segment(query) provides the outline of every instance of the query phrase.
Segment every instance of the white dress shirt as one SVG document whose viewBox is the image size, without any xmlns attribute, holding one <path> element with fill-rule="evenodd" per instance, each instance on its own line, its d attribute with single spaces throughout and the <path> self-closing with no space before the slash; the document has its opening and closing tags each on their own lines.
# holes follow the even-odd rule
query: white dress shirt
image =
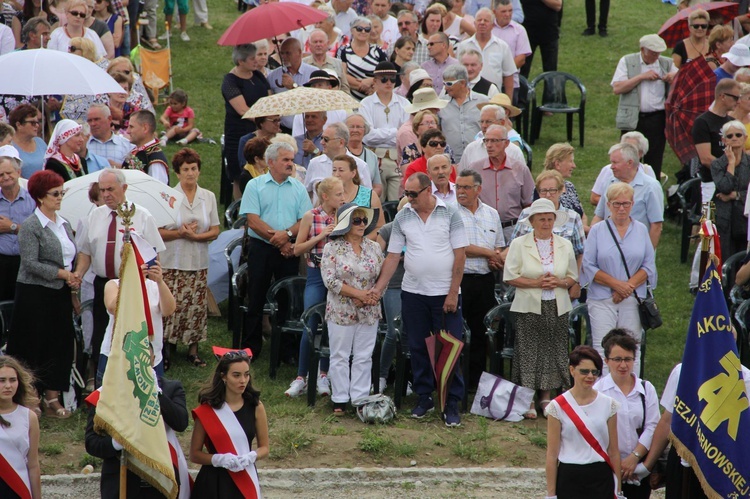
<svg viewBox="0 0 750 499">
<path fill-rule="evenodd" d="M 433 181 L 432 183 L 432 192 L 436 197 L 442 199 L 446 205 L 452 206 L 457 208 L 458 206 L 456 197 L 456 193 L 455 184 L 449 181 L 449 188 L 448 192 L 444 194 L 439 192 L 437 187 Z"/>
<path fill-rule="evenodd" d="M 377 94 L 375 93 L 362 99 L 359 111 L 371 127 L 371 131 L 364 137 L 363 142 L 370 147 L 377 147 L 391 149 L 396 148 L 396 137 L 398 129 L 401 125 L 409 119 L 409 114 L 404 110 L 410 103 L 405 97 L 393 93 L 390 102 L 387 106 L 383 104 Z"/>
</svg>

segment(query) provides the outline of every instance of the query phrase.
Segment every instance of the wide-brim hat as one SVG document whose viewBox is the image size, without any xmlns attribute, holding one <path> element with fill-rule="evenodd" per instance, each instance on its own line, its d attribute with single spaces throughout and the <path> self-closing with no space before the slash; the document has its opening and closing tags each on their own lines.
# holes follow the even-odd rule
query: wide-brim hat
<svg viewBox="0 0 750 499">
<path fill-rule="evenodd" d="M 489 101 L 478 103 L 477 106 L 480 110 L 487 105 L 496 105 L 504 108 L 508 117 L 512 118 L 521 114 L 521 110 L 513 105 L 511 100 L 506 94 L 502 93 L 498 93 L 492 97 Z"/>
<path fill-rule="evenodd" d="M 351 219 L 354 212 L 358 210 L 364 211 L 369 221 L 368 225 L 365 229 L 364 234 L 366 236 L 376 229 L 377 223 L 379 216 L 379 209 L 368 208 L 360 206 L 354 203 L 347 203 L 339 208 L 337 212 L 337 223 L 334 229 L 331 233 L 329 237 L 338 237 L 343 236 L 350 231 L 352 224 Z"/>
<path fill-rule="evenodd" d="M 313 83 L 320 82 L 326 82 L 330 83 L 334 87 L 339 87 L 339 82 L 338 77 L 334 74 L 333 78 L 328 71 L 324 70 L 316 70 L 311 73 L 309 80 L 302 85 L 306 87 L 311 87 Z"/>
<path fill-rule="evenodd" d="M 553 213 L 555 216 L 555 221 L 554 226 L 559 227 L 564 225 L 567 223 L 569 216 L 564 210 L 556 210 L 552 201 L 544 198 L 540 198 L 533 202 L 530 207 L 529 207 L 525 217 L 518 222 L 531 226 L 531 219 L 534 214 Z"/>
<path fill-rule="evenodd" d="M 740 67 L 745 67 L 750 66 L 750 48 L 742 43 L 735 43 L 728 52 L 721 56 L 730 61 L 734 65 Z"/>
<path fill-rule="evenodd" d="M 443 109 L 448 103 L 448 101 L 439 98 L 433 88 L 422 88 L 414 92 L 412 103 L 405 107 L 405 112 L 409 114 L 413 114 L 426 109 Z"/>
</svg>

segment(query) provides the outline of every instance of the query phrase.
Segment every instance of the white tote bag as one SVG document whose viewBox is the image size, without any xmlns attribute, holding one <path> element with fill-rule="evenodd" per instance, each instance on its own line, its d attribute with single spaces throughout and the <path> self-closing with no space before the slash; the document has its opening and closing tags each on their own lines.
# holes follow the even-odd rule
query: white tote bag
<svg viewBox="0 0 750 499">
<path fill-rule="evenodd" d="M 534 396 L 534 390 L 516 385 L 500 377 L 484 371 L 481 376 L 470 413 L 496 420 L 515 422 L 523 420 L 523 414 L 528 411 Z"/>
</svg>

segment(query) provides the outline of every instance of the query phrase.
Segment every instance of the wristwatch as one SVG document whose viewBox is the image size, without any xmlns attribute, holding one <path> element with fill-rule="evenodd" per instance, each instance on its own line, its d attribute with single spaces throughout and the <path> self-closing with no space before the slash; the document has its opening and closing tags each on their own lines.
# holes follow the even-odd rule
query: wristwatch
<svg viewBox="0 0 750 499">
<path fill-rule="evenodd" d="M 289 228 L 288 230 L 287 228 L 286 233 L 290 239 L 290 241 L 294 237 L 292 232 Z"/>
<path fill-rule="evenodd" d="M 295 82 L 292 87 L 293 89 L 298 88 L 298 84 Z"/>
<path fill-rule="evenodd" d="M 13 234 L 17 234 L 18 230 L 18 226 L 15 222 L 11 224 L 10 229 Z"/>
</svg>

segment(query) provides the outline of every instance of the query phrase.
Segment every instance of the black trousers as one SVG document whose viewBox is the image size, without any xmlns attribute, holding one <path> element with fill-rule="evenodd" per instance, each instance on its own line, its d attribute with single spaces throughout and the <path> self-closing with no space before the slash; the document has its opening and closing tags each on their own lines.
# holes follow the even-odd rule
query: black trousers
<svg viewBox="0 0 750 499">
<path fill-rule="evenodd" d="M 651 489 L 648 476 L 642 480 L 641 484 L 637 486 L 623 483 L 622 486 L 622 490 L 624 494 L 627 499 L 649 499 L 651 494 Z"/>
<path fill-rule="evenodd" d="M 104 302 L 104 288 L 109 279 L 105 277 L 96 276 L 94 280 L 94 295 L 92 312 L 93 318 L 92 351 L 92 357 L 96 363 L 99 359 L 101 346 L 107 326 L 109 321 L 109 317 Z"/>
<path fill-rule="evenodd" d="M 665 111 L 657 111 L 646 113 L 639 113 L 638 123 L 635 130 L 643 134 L 649 142 L 649 149 L 642 161 L 651 166 L 655 172 L 657 181 L 660 180 L 660 175 L 662 168 L 663 159 L 666 143 L 665 129 L 666 127 L 666 115 Z M 622 134 L 628 133 L 622 130 Z"/>
<path fill-rule="evenodd" d="M 472 337 L 469 364 L 469 378 L 466 385 L 466 390 L 476 390 L 482 372 L 486 370 L 487 362 L 487 343 L 483 318 L 488 311 L 497 304 L 494 293 L 495 280 L 493 272 L 486 274 L 464 274 L 461 284 L 463 315 L 471 331 Z"/>
<path fill-rule="evenodd" d="M 17 277 L 20 265 L 20 255 L 0 255 L 0 301 L 14 300 Z"/>
<path fill-rule="evenodd" d="M 610 5 L 610 0 L 599 0 L 600 6 L 599 22 L 597 27 L 601 30 L 607 30 L 607 22 Z M 585 5 L 586 9 L 587 27 L 593 29 L 596 21 L 596 0 L 586 0 Z"/>
<path fill-rule="evenodd" d="M 266 302 L 266 294 L 270 286 L 272 278 L 279 279 L 286 277 L 298 275 L 299 267 L 299 257 L 287 258 L 283 257 L 278 248 L 252 237 L 249 242 L 247 259 L 248 269 L 248 310 L 242 334 L 241 348 L 250 348 L 255 358 L 259 356 L 262 350 L 262 326 L 263 308 Z M 282 344 L 282 359 L 292 352 L 286 352 Z"/>
</svg>

